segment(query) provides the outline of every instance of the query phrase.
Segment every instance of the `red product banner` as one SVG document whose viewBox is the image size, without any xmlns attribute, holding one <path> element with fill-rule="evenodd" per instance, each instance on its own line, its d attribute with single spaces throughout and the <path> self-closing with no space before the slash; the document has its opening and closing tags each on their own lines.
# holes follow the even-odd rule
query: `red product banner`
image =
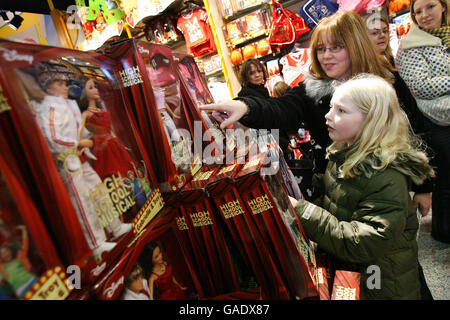
<svg viewBox="0 0 450 320">
<path fill-rule="evenodd" d="M 316 284 L 316 267 L 315 256 L 310 244 L 281 184 L 278 175 L 267 175 L 263 177 L 260 174 L 260 167 L 252 172 L 244 167 L 249 174 L 239 176 L 236 183 L 239 193 L 259 230 L 264 241 L 268 246 L 269 251 L 292 297 L 296 299 L 312 298 L 318 296 Z"/>
<path fill-rule="evenodd" d="M 360 273 L 340 270 L 336 270 L 335 276 L 334 278 L 333 289 L 332 293 L 331 300 L 360 300 L 360 285 L 361 277 Z"/>
</svg>

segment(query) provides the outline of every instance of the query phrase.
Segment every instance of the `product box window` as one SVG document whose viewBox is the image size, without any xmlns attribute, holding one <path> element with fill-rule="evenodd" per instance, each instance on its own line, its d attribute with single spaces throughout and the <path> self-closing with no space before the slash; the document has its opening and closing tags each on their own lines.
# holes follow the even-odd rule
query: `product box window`
<svg viewBox="0 0 450 320">
<path fill-rule="evenodd" d="M 2 151 L 0 158 L 0 300 L 22 299 L 27 300 L 61 300 L 67 298 L 72 288 L 68 281 L 63 265 L 53 244 L 43 222 L 40 217 L 38 209 L 30 199 L 30 192 L 24 181 L 19 168 L 14 160 L 10 149 L 4 135 L 0 133 L 0 143 Z"/>
<path fill-rule="evenodd" d="M 107 272 L 105 276 L 94 286 L 94 291 L 99 299 L 106 300 L 196 300 L 202 297 L 203 293 L 190 259 L 187 259 L 176 237 L 174 227 L 174 216 L 171 210 L 163 209 L 157 216 L 124 252 L 117 264 Z"/>
<path fill-rule="evenodd" d="M 115 76 L 118 66 L 116 62 L 102 55 L 58 48 L 0 41 L 1 84 L 5 96 L 12 109 L 8 111 L 13 129 L 17 131 L 16 142 L 25 146 L 26 160 L 33 168 L 33 179 L 38 180 L 35 186 L 43 201 L 48 201 L 45 213 L 47 219 L 68 263 L 84 264 L 88 257 L 94 257 L 102 267 L 91 270 L 88 278 L 96 278 L 105 266 L 113 260 L 129 242 L 162 207 L 163 203 L 150 160 L 134 124 L 129 119 L 118 80 Z M 54 206 L 54 201 L 68 201 L 72 208 L 68 211 Z M 77 242 L 85 242 L 88 246 L 72 244 Z M 82 236 L 76 232 L 78 225 L 82 231 Z"/>
<path fill-rule="evenodd" d="M 136 123 L 144 144 L 149 152 L 161 191 L 165 194 L 176 193 L 189 181 L 201 165 L 201 158 L 202 146 L 200 141 L 198 145 L 194 145 L 194 120 L 188 110 L 186 104 L 170 48 L 155 44 L 133 40 L 129 40 L 112 46 L 108 50 L 107 55 L 121 62 L 122 68 L 119 72 L 122 82 L 121 86 L 126 97 L 126 106 Z"/>
</svg>

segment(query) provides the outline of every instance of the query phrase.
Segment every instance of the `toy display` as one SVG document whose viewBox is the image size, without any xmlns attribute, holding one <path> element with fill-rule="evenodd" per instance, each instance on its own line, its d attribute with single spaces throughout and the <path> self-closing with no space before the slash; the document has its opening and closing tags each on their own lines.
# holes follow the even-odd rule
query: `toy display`
<svg viewBox="0 0 450 320">
<path fill-rule="evenodd" d="M 3 152 L 0 158 L 0 300 L 21 299 L 45 300 L 49 299 L 58 300 L 67 298 L 72 288 L 66 278 L 65 270 L 42 220 L 37 207 L 30 200 L 30 192 L 24 180 L 24 176 L 20 172 L 19 165 L 15 162 L 9 140 L 2 131 L 0 137 L 0 143 Z M 55 288 L 50 293 L 48 289 L 49 284 L 54 284 Z M 2 113 L 0 117 L 4 120 L 6 113 Z"/>
<path fill-rule="evenodd" d="M 162 204 L 153 169 L 148 165 L 150 161 L 140 139 L 130 121 L 124 121 L 128 117 L 114 73 L 117 64 L 103 56 L 76 51 L 2 41 L 0 45 L 2 53 L 1 84 L 13 107 L 10 113 L 18 119 L 14 124 L 21 140 L 16 142 L 27 145 L 27 162 L 48 162 L 45 166 L 33 168 L 36 191 L 46 195 L 42 200 L 46 203 L 45 219 L 49 221 L 51 232 L 63 249 L 64 261 L 86 267 L 86 258 L 91 256 L 111 262 L 142 226 L 142 221 L 161 209 Z M 54 204 L 56 198 L 72 209 L 61 211 Z M 7 52 L 13 52 L 19 57 L 28 57 L 26 61 L 19 59 L 8 61 Z M 99 270 L 92 269 L 89 273 L 91 280 L 98 276 Z M 41 178 L 49 175 L 56 181 L 46 181 Z M 85 241 L 87 246 L 73 244 Z M 52 198 L 51 194 L 59 194 Z"/>
<path fill-rule="evenodd" d="M 344 299 L 359 299 L 359 274 L 332 270 L 325 255 L 315 251 L 315 246 L 306 235 L 289 198 L 304 198 L 284 158 L 275 136 L 264 130 L 249 129 L 236 122 L 224 130 L 219 125 L 229 116 L 224 112 L 199 111 L 201 106 L 216 103 L 195 57 L 211 46 L 199 37 L 204 28 L 184 21 L 185 37 L 192 54 L 176 53 L 168 46 L 130 39 L 104 45 L 102 52 L 89 52 L 0 40 L 0 221 L 0 299 L 203 300 L 253 299 L 257 300 Z M 113 13 L 124 13 L 128 22 L 136 24 L 151 1 L 101 1 L 89 1 L 90 10 L 85 17 L 98 34 L 106 32 Z M 250 56 L 261 57 L 272 53 L 268 40 L 258 38 L 267 24 L 258 6 L 240 15 L 242 35 L 259 39 L 235 50 L 234 64 Z M 308 66 L 308 51 L 301 49 L 284 57 L 268 61 L 269 86 L 282 78 L 279 63 L 284 64 L 283 75 L 292 87 L 303 80 L 303 73 L 293 73 L 295 68 Z M 264 1 L 223 1 L 229 12 L 259 5 Z M 179 17 L 178 23 L 190 15 L 201 21 L 206 13 L 195 14 L 200 8 L 192 7 Z M 222 57 L 210 54 L 210 64 L 219 65 Z M 80 271 L 79 278 L 69 278 L 70 272 L 74 267 Z M 299 136 L 295 143 L 304 143 L 310 135 Z M 296 151 L 295 160 L 306 157 L 306 153 Z M 169 2 L 157 1 L 155 7 L 163 7 Z M 345 284 L 351 278 L 351 287 Z"/>
</svg>

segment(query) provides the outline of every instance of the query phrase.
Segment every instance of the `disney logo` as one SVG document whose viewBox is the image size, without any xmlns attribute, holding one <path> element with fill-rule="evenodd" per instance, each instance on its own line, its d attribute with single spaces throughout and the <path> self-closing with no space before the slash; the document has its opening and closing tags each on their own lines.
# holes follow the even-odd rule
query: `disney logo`
<svg viewBox="0 0 450 320">
<path fill-rule="evenodd" d="M 140 53 L 142 53 L 149 54 L 149 50 L 144 48 L 140 46 L 138 48 Z"/>
<path fill-rule="evenodd" d="M 124 276 L 121 276 L 117 282 L 113 282 L 110 287 L 107 288 L 104 292 L 107 298 L 111 299 L 113 296 L 116 290 L 122 285 L 123 285 L 124 281 Z"/>
<path fill-rule="evenodd" d="M 91 269 L 91 273 L 95 276 L 98 276 L 106 267 L 106 262 L 105 262 L 103 264 L 96 266 L 92 271 Z"/>
<path fill-rule="evenodd" d="M 20 54 L 16 51 L 18 50 L 9 50 L 4 48 L 0 48 L 1 51 L 3 51 L 3 56 L 5 60 L 10 61 L 26 61 L 32 64 L 34 58 L 33 56 Z"/>
</svg>

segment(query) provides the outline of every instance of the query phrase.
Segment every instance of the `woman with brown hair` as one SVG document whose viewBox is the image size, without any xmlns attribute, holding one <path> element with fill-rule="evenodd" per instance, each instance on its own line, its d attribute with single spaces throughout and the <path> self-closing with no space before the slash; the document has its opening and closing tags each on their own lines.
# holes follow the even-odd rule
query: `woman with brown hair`
<svg viewBox="0 0 450 320">
<path fill-rule="evenodd" d="M 267 71 L 263 64 L 259 60 L 255 59 L 247 59 L 242 65 L 240 69 L 239 80 L 241 85 L 241 89 L 239 93 L 238 92 L 238 97 L 255 96 L 263 98 L 268 98 L 270 97 L 268 89 L 265 86 L 268 76 Z"/>
</svg>

